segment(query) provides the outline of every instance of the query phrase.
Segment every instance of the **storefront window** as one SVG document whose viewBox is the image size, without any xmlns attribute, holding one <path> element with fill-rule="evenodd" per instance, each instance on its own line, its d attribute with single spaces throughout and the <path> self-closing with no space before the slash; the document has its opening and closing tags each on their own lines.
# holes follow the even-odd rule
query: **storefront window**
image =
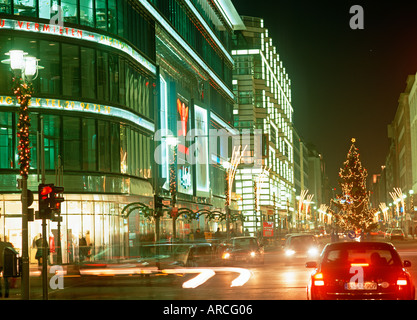
<svg viewBox="0 0 417 320">
<path fill-rule="evenodd" d="M 63 12 L 64 22 L 74 23 L 78 23 L 77 12 L 77 0 L 61 0 L 61 4 Z"/>
<path fill-rule="evenodd" d="M 14 0 L 14 14 L 17 15 L 27 16 L 34 17 L 36 16 L 36 0 Z"/>
</svg>

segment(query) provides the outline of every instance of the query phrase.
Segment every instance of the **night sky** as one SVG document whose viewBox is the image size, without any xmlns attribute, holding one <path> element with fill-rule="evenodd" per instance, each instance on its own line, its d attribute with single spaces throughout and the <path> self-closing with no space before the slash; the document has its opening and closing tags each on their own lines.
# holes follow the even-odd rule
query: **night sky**
<svg viewBox="0 0 417 320">
<path fill-rule="evenodd" d="M 271 36 L 292 83 L 292 104 L 294 111 L 294 126 L 305 141 L 314 144 L 325 159 L 327 174 L 333 187 L 338 187 L 338 172 L 346 158 L 351 142 L 352 137 L 356 138 L 356 145 L 359 149 L 361 161 L 368 171 L 368 188 L 372 174 L 380 172 L 389 150 L 389 140 L 387 134 L 387 126 L 394 118 L 400 94 L 405 90 L 407 75 L 417 73 L 417 1 L 350 1 L 340 0 L 334 1 L 264 0 L 232 0 L 239 14 L 264 18 L 264 24 Z M 361 5 L 364 11 L 364 30 L 351 30 L 349 22 L 354 15 L 348 12 L 353 5 Z"/>
</svg>

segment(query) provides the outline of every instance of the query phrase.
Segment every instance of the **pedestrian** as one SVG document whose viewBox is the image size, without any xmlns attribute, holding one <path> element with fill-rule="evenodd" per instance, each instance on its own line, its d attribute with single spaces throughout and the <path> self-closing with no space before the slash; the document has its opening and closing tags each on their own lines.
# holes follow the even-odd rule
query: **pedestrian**
<svg viewBox="0 0 417 320">
<path fill-rule="evenodd" d="M 81 238 L 79 238 L 79 258 L 80 262 L 84 261 L 88 256 L 88 252 L 89 250 L 86 239 L 84 236 L 81 236 Z"/>
<path fill-rule="evenodd" d="M 246 236 L 250 236 L 250 234 L 248 228 L 246 228 L 245 231 L 244 235 Z"/>
<path fill-rule="evenodd" d="M 9 281 L 8 277 L 5 277 L 3 272 L 4 268 L 4 249 L 8 247 L 9 248 L 13 248 L 13 246 L 10 242 L 2 241 L 0 238 L 0 271 L 3 275 L 4 284 L 5 288 L 5 298 L 8 298 L 9 296 Z M 1 279 L 0 282 L 0 297 L 2 297 L 2 292 Z"/>
<path fill-rule="evenodd" d="M 39 234 L 37 239 L 34 240 L 35 244 L 35 245 L 37 249 L 35 257 L 38 261 L 38 267 L 42 266 L 43 262 L 43 254 L 44 246 L 48 251 L 48 247 L 47 249 L 46 246 L 43 240 L 43 238 L 41 234 Z M 49 255 L 49 251 L 47 254 Z"/>
</svg>

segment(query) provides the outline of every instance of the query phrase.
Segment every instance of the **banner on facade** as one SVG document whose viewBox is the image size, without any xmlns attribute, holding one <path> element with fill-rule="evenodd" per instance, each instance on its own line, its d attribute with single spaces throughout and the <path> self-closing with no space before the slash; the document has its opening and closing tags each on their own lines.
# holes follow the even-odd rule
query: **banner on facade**
<svg viewBox="0 0 417 320">
<path fill-rule="evenodd" d="M 274 222 L 266 221 L 264 221 L 263 224 L 263 236 L 266 237 L 273 237 L 274 226 Z"/>
</svg>

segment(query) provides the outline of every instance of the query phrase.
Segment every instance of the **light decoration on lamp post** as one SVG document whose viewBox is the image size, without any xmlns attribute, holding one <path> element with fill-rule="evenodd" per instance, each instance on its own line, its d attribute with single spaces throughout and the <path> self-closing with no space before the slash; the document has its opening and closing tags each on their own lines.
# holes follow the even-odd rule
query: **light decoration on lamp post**
<svg viewBox="0 0 417 320">
<path fill-rule="evenodd" d="M 380 207 L 382 213 L 382 217 L 385 223 L 386 222 L 388 221 L 388 213 L 387 213 L 389 209 L 386 205 L 385 203 L 380 203 L 379 207 Z"/>
<path fill-rule="evenodd" d="M 260 205 L 260 195 L 262 188 L 264 182 L 266 182 L 269 176 L 269 172 L 271 168 L 271 166 L 267 169 L 266 170 L 266 166 L 262 168 L 260 173 L 256 176 L 254 183 L 255 183 L 255 188 L 254 186 L 255 192 L 255 208 L 256 216 L 259 211 Z M 263 231 L 263 216 L 262 212 L 260 212 L 261 222 L 261 230 Z M 263 236 L 263 232 L 261 233 Z"/>
<path fill-rule="evenodd" d="M 38 65 L 39 60 L 32 56 L 28 56 L 27 53 L 21 50 L 11 50 L 4 54 L 10 57 L 0 62 L 8 64 L 13 72 L 12 87 L 13 92 L 19 104 L 19 115 L 17 137 L 19 138 L 18 151 L 21 181 L 20 185 L 22 192 L 21 200 L 22 204 L 22 250 L 21 254 L 22 258 L 22 280 L 21 285 L 22 299 L 29 300 L 29 292 L 30 288 L 29 281 L 29 263 L 28 240 L 28 192 L 27 183 L 30 164 L 30 144 L 29 135 L 30 121 L 28 108 L 33 91 L 32 81 L 36 78 L 38 70 L 44 68 Z"/>
<path fill-rule="evenodd" d="M 10 58 L 2 61 L 2 63 L 9 64 L 13 72 L 12 87 L 13 92 L 19 104 L 19 118 L 17 126 L 18 130 L 17 135 L 19 139 L 18 150 L 20 171 L 20 175 L 27 178 L 30 166 L 30 161 L 31 157 L 29 135 L 30 121 L 28 109 L 29 103 L 33 93 L 32 81 L 36 78 L 38 69 L 43 68 L 37 65 L 39 60 L 32 56 L 28 56 L 27 53 L 21 50 L 11 50 L 5 54 Z"/>
<path fill-rule="evenodd" d="M 246 144 L 242 151 L 242 146 L 237 147 L 235 146 L 233 147 L 232 156 L 230 162 L 226 162 L 222 165 L 226 170 L 226 191 L 225 189 L 226 200 L 225 204 L 226 210 L 226 230 L 227 240 L 229 240 L 230 234 L 230 213 L 231 197 L 233 184 L 237 169 L 238 166 L 241 162 L 242 157 L 245 152 L 247 148 Z"/>
<path fill-rule="evenodd" d="M 308 190 L 302 190 L 300 195 L 301 196 L 297 197 L 299 201 L 298 204 L 298 213 L 296 221 L 296 227 L 298 230 L 300 217 L 301 219 L 302 217 L 302 212 L 303 204 L 306 194 L 307 196 Z"/>
<path fill-rule="evenodd" d="M 401 216 L 401 224 L 403 220 L 403 215 L 404 213 L 405 215 L 405 204 L 404 200 L 406 197 L 406 195 L 403 195 L 402 192 L 401 188 L 393 188 L 394 192 L 389 192 L 396 206 L 397 216 L 400 216 L 400 209 L 399 204 L 401 201 L 401 205 L 403 209 L 403 213 Z"/>
</svg>

